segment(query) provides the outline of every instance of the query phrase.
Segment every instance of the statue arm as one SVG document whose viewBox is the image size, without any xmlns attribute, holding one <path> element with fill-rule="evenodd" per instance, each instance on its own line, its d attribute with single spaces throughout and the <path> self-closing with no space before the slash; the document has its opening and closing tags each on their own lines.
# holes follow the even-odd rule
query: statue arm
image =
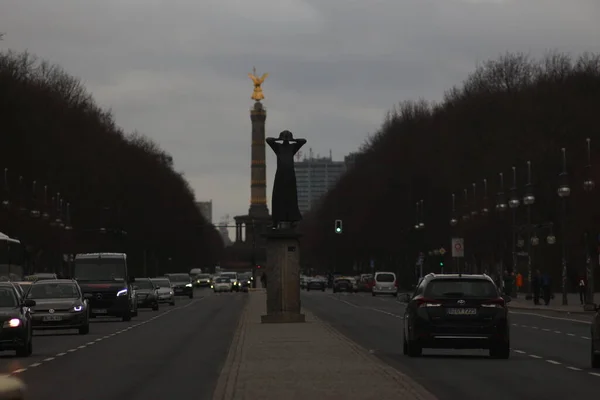
<svg viewBox="0 0 600 400">
<path fill-rule="evenodd" d="M 256 85 L 258 78 L 251 73 L 248 73 L 248 76 Z"/>
<path fill-rule="evenodd" d="M 295 139 L 294 148 L 294 154 L 295 154 L 308 142 L 306 141 L 308 140 L 304 139 L 299 138 L 301 139 Z"/>
<path fill-rule="evenodd" d="M 276 155 L 279 154 L 279 147 L 277 143 L 275 138 L 270 137 L 266 139 L 266 142 L 271 148 L 275 153 Z"/>
</svg>

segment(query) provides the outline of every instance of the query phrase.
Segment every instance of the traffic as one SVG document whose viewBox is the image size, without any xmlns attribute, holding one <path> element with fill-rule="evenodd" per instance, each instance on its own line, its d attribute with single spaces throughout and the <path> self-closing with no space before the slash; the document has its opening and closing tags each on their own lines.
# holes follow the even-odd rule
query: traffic
<svg viewBox="0 0 600 400">
<path fill-rule="evenodd" d="M 161 277 L 135 277 L 129 274 L 126 253 L 88 253 L 75 255 L 72 271 L 72 277 L 68 279 L 60 278 L 55 273 L 41 273 L 20 277 L 23 268 L 12 257 L 4 257 L 4 264 L 0 265 L 0 322 L 2 326 L 0 333 L 0 351 L 14 351 L 17 357 L 28 357 L 34 354 L 35 344 L 34 331 L 76 331 L 78 335 L 89 335 L 91 327 L 90 320 L 98 318 L 116 318 L 127 323 L 138 316 L 140 308 L 158 312 L 162 306 L 175 307 L 178 298 L 194 298 L 194 287 L 208 286 L 215 292 L 247 292 L 253 280 L 252 273 L 223 272 L 213 275 L 201 273 L 168 273 Z M 20 242 L 9 238 L 3 238 L 4 242 L 18 248 Z"/>
<path fill-rule="evenodd" d="M 500 359 L 508 359 L 513 355 L 511 337 L 512 315 L 521 315 L 527 311 L 511 307 L 512 297 L 503 294 L 492 278 L 484 274 L 428 274 L 423 277 L 410 293 L 401 293 L 395 272 L 378 271 L 371 274 L 363 274 L 356 276 L 330 275 L 301 275 L 300 280 L 300 287 L 307 292 L 316 291 L 324 292 L 329 288 L 333 294 L 349 294 L 342 302 L 361 308 L 371 309 L 384 315 L 393 316 L 402 320 L 401 350 L 404 355 L 411 358 L 421 357 L 425 349 L 435 352 L 442 350 L 458 351 L 463 350 L 486 350 L 491 358 Z M 587 341 L 587 352 L 581 355 L 587 358 L 587 366 L 592 369 L 600 369 L 600 306 L 596 304 L 587 304 L 584 309 L 588 314 L 582 313 L 574 322 L 579 325 L 590 324 L 587 335 L 580 335 L 580 339 Z M 395 298 L 393 312 L 372 307 L 360 305 L 363 297 L 354 297 L 361 293 L 370 297 Z M 561 321 L 566 318 L 556 316 L 541 314 L 541 318 L 556 318 Z M 310 299 L 321 299 L 321 297 L 306 297 Z"/>
</svg>

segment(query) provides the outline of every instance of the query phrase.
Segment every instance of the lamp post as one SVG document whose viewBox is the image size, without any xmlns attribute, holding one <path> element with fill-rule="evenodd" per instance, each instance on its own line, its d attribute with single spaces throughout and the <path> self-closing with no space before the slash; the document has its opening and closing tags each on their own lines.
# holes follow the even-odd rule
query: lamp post
<svg viewBox="0 0 600 400">
<path fill-rule="evenodd" d="M 532 176 L 531 161 L 527 161 L 527 182 L 525 186 L 525 191 L 523 199 L 523 203 L 526 207 L 527 213 L 527 247 L 528 261 L 527 280 L 528 286 L 527 291 L 529 297 L 532 293 L 532 257 L 531 250 L 532 252 L 531 217 L 531 207 L 535 202 L 535 197 L 533 191 L 532 180 Z"/>
<path fill-rule="evenodd" d="M 451 218 L 449 222 L 450 226 L 455 228 L 458 223 L 458 221 L 456 217 L 456 197 L 454 193 L 451 195 L 452 203 L 452 207 L 451 212 L 452 210 Z"/>
<path fill-rule="evenodd" d="M 561 226 L 562 234 L 561 246 L 562 250 L 562 274 L 561 278 L 562 296 L 562 305 L 568 305 L 567 281 L 568 277 L 567 271 L 566 246 L 567 200 L 571 193 L 571 190 L 568 183 L 568 176 L 566 164 L 566 148 L 561 148 L 562 158 L 562 171 L 559 175 L 559 185 L 557 191 L 558 196 L 562 199 L 562 222 Z"/>
<path fill-rule="evenodd" d="M 3 208 L 9 208 L 10 204 L 10 188 L 8 178 L 8 174 L 9 170 L 8 168 L 4 168 L 3 181 L 4 197 L 2 201 L 2 204 Z"/>
<path fill-rule="evenodd" d="M 507 210 L 508 206 L 506 199 L 506 196 L 504 190 L 504 177 L 503 173 L 499 173 L 499 191 L 497 191 L 495 208 L 498 213 L 502 214 Z M 500 279 L 503 275 L 504 269 L 504 248 L 502 248 L 501 251 L 500 263 L 497 266 L 497 272 Z"/>
<path fill-rule="evenodd" d="M 43 208 L 42 219 L 46 220 L 46 221 L 50 219 L 50 215 L 48 212 L 48 187 L 46 184 L 44 187 L 43 204 Z"/>
<path fill-rule="evenodd" d="M 31 209 L 30 214 L 32 218 L 38 218 L 42 215 L 41 214 L 38 208 L 37 193 L 37 182 L 35 179 L 32 183 L 32 194 Z"/>
<path fill-rule="evenodd" d="M 587 285 L 587 303 L 594 303 L 594 264 L 592 261 L 590 253 L 590 246 L 588 233 L 586 231 L 585 238 L 586 273 Z M 583 187 L 588 196 L 595 189 L 595 183 L 592 177 L 591 152 L 591 139 L 587 137 L 586 142 L 587 159 L 586 172 L 586 177 L 583 183 Z"/>
</svg>

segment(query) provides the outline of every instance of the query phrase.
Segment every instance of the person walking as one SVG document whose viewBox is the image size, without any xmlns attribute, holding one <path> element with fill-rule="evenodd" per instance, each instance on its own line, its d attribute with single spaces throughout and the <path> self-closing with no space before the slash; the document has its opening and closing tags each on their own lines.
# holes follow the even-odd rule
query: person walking
<svg viewBox="0 0 600 400">
<path fill-rule="evenodd" d="M 262 276 L 261 277 L 261 281 L 262 287 L 266 289 L 267 287 L 267 277 L 266 272 L 263 272 Z"/>
<path fill-rule="evenodd" d="M 539 305 L 540 303 L 540 298 L 542 279 L 541 274 L 539 270 L 536 270 L 536 272 L 532 279 L 531 285 L 532 285 L 533 296 L 533 300 L 535 305 Z"/>
<path fill-rule="evenodd" d="M 586 279 L 585 277 L 581 277 L 578 284 L 578 288 L 581 306 L 586 304 L 586 290 L 587 286 L 586 283 Z"/>
</svg>

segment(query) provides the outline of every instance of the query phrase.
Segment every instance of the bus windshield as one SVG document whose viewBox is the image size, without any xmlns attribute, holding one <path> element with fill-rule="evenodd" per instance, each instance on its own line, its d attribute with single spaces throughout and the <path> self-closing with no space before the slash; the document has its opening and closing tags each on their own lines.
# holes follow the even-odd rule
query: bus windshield
<svg viewBox="0 0 600 400">
<path fill-rule="evenodd" d="M 126 277 L 126 264 L 125 259 L 115 258 L 90 258 L 88 259 L 83 259 L 75 260 L 74 273 L 74 278 L 78 281 L 124 281 Z"/>
</svg>

